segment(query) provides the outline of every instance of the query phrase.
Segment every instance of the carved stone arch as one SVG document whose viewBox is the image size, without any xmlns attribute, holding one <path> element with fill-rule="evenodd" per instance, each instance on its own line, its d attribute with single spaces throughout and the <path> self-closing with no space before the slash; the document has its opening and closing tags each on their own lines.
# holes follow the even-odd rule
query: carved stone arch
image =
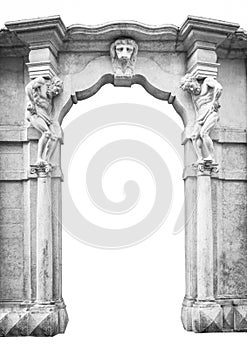
<svg viewBox="0 0 247 350">
<path fill-rule="evenodd" d="M 179 87 L 181 79 L 183 75 L 183 66 L 180 67 L 181 73 L 175 75 L 165 71 L 153 60 L 149 58 L 138 57 L 135 70 L 135 73 L 131 79 L 130 86 L 136 84 L 141 85 L 149 94 L 158 99 L 166 101 L 172 105 L 182 120 L 184 127 L 192 125 L 195 117 L 195 113 L 190 99 L 183 93 Z M 109 55 L 107 56 L 101 56 L 90 61 L 84 69 L 78 72 L 62 77 L 65 93 L 56 100 L 56 108 L 58 115 L 58 120 L 60 124 L 67 113 L 74 103 L 89 98 L 98 92 L 102 86 L 109 83 L 116 86 L 114 78 L 113 70 Z M 156 72 L 156 76 L 151 75 L 154 70 Z"/>
<path fill-rule="evenodd" d="M 233 331 L 247 331 L 247 267 L 246 248 L 247 204 L 246 200 L 247 184 L 247 121 L 246 117 L 247 105 L 246 57 L 247 47 L 247 33 L 234 23 L 189 16 L 180 28 L 174 25 L 152 26 L 127 21 L 95 26 L 71 26 L 67 29 L 59 16 L 5 23 L 7 29 L 0 31 L 1 102 L 0 119 L 0 155 L 3 167 L 0 172 L 1 197 L 0 234 L 0 336 L 30 335 L 49 336 L 64 332 L 68 321 L 66 309 L 62 296 L 61 275 L 61 188 L 62 176 L 60 160 L 61 122 L 74 103 L 90 97 L 106 84 L 129 87 L 134 84 L 139 84 L 154 97 L 171 103 L 182 119 L 185 128 L 182 137 L 185 153 L 183 178 L 185 186 L 185 246 L 186 288 L 182 309 L 182 320 L 185 330 L 198 332 Z M 196 208 L 190 216 L 191 206 L 196 203 Z M 218 165 L 213 158 L 215 154 Z"/>
</svg>

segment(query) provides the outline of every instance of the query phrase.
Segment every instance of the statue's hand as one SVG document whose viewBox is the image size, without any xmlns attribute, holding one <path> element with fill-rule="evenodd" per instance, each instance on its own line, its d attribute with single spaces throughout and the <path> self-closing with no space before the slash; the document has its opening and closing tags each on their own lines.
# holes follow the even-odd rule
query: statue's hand
<svg viewBox="0 0 247 350">
<path fill-rule="evenodd" d="M 214 111 L 217 112 L 221 106 L 220 105 L 218 101 L 214 101 L 213 104 Z"/>
<path fill-rule="evenodd" d="M 32 114 L 36 114 L 36 110 L 34 105 L 30 103 L 27 105 L 27 110 Z"/>
</svg>

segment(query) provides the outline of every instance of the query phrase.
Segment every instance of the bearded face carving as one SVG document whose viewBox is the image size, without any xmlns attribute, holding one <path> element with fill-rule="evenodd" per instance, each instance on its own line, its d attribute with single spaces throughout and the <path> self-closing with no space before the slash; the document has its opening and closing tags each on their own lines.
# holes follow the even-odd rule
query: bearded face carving
<svg viewBox="0 0 247 350">
<path fill-rule="evenodd" d="M 119 39 L 114 42 L 111 46 L 110 51 L 113 67 L 114 72 L 115 76 L 124 77 L 132 77 L 134 73 L 134 68 L 136 60 L 138 49 L 138 47 L 135 41 L 131 39 L 125 38 L 123 39 Z"/>
</svg>

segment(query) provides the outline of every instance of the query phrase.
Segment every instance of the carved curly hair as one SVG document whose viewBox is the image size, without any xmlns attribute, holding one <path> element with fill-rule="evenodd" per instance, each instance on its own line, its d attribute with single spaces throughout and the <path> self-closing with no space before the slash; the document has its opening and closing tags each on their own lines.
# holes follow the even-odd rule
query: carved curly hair
<svg viewBox="0 0 247 350">
<path fill-rule="evenodd" d="M 47 95 L 51 98 L 59 94 L 63 91 L 63 84 L 62 80 L 57 77 L 53 76 L 49 81 L 48 79 L 47 86 Z"/>
</svg>

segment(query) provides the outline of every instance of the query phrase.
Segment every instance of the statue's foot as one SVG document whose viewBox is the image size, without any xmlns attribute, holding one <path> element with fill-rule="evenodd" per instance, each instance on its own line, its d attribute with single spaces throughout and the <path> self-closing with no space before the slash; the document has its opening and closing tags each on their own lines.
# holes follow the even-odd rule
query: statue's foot
<svg viewBox="0 0 247 350">
<path fill-rule="evenodd" d="M 213 163 L 214 161 L 214 160 L 211 156 L 207 156 L 209 157 L 204 158 L 204 162 L 207 162 L 210 163 L 208 162 Z"/>
<path fill-rule="evenodd" d="M 45 136 L 48 140 L 51 139 L 52 135 L 52 133 L 48 131 L 44 132 Z"/>
<path fill-rule="evenodd" d="M 47 161 L 43 160 L 42 158 L 38 158 L 35 164 L 37 166 L 44 166 L 48 165 Z"/>
<path fill-rule="evenodd" d="M 198 157 L 197 164 L 203 164 L 204 162 L 204 160 L 201 156 L 199 159 Z"/>
</svg>

